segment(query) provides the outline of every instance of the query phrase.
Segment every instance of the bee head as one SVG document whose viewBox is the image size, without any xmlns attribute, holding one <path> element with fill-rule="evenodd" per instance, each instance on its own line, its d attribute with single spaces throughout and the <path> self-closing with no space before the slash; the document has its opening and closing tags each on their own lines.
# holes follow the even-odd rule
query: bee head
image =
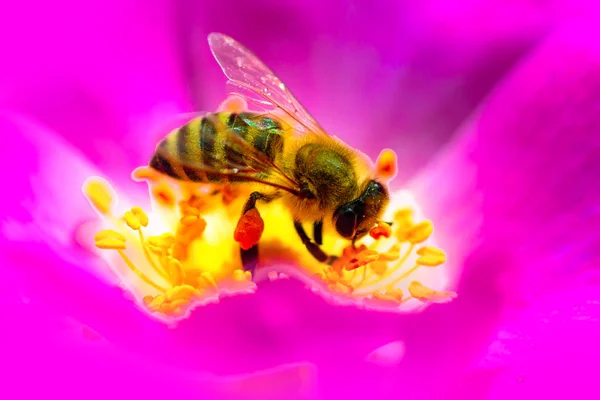
<svg viewBox="0 0 600 400">
<path fill-rule="evenodd" d="M 365 189 L 359 197 L 339 207 L 334 213 L 333 218 L 333 222 L 339 235 L 345 238 L 355 240 L 360 238 L 370 231 L 371 228 L 375 225 L 390 199 L 387 191 L 382 184 L 374 180 L 370 180 Z"/>
</svg>

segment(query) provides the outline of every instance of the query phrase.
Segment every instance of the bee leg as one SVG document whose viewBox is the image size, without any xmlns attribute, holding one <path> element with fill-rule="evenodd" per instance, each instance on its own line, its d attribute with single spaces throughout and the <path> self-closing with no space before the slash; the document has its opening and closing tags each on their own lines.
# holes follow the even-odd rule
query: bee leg
<svg viewBox="0 0 600 400">
<path fill-rule="evenodd" d="M 258 244 L 256 244 L 249 249 L 245 250 L 240 247 L 242 265 L 243 271 L 249 271 L 253 274 L 256 267 L 258 263 Z"/>
<path fill-rule="evenodd" d="M 258 257 L 259 253 L 258 248 L 258 244 L 256 244 L 249 249 L 245 250 L 240 247 L 242 266 L 245 271 L 249 271 L 253 273 L 258 263 Z M 265 195 L 261 193 L 257 192 L 253 192 L 245 204 L 241 214 L 243 215 L 250 210 L 256 207 L 256 202 L 260 200 L 267 203 L 275 199 L 278 195 Z"/>
<path fill-rule="evenodd" d="M 300 238 L 305 246 L 312 256 L 320 262 L 334 262 L 331 260 L 333 257 L 327 254 L 320 248 L 318 244 L 312 242 L 306 233 L 302 225 L 299 221 L 294 221 L 294 226 Z"/>
<path fill-rule="evenodd" d="M 322 245 L 322 241 L 323 221 L 321 220 L 319 221 L 314 222 L 313 227 L 313 236 L 314 240 L 318 245 Z"/>
<path fill-rule="evenodd" d="M 249 198 L 245 204 L 243 209 L 242 214 L 243 215 L 250 210 L 256 207 L 256 202 L 259 200 L 263 201 L 264 203 L 268 203 L 273 200 L 279 196 L 277 194 L 273 195 L 266 195 L 259 192 L 255 192 L 251 193 Z"/>
</svg>

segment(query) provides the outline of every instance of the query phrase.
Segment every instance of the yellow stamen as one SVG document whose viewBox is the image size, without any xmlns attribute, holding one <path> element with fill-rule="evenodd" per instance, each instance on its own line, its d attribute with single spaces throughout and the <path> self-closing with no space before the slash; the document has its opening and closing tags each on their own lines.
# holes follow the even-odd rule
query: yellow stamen
<svg viewBox="0 0 600 400">
<path fill-rule="evenodd" d="M 394 220 L 396 224 L 395 227 L 399 226 L 397 224 L 405 224 L 407 223 L 412 224 L 414 216 L 414 211 L 410 208 L 402 208 L 395 212 L 394 216 Z"/>
<path fill-rule="evenodd" d="M 400 252 L 401 246 L 398 244 L 394 244 L 387 252 L 379 254 L 379 260 L 384 261 L 394 261 L 399 259 L 400 257 Z"/>
<path fill-rule="evenodd" d="M 151 310 L 155 311 L 159 310 L 162 305 L 165 301 L 166 300 L 164 295 L 160 294 L 155 297 L 152 300 L 148 305 L 148 306 Z"/>
<path fill-rule="evenodd" d="M 376 162 L 377 172 L 378 176 L 385 180 L 390 180 L 396 175 L 397 171 L 397 158 L 396 154 L 393 150 L 389 149 L 384 149 L 380 154 Z"/>
<path fill-rule="evenodd" d="M 155 170 L 149 167 L 138 167 L 133 171 L 131 176 L 134 181 L 155 181 L 160 179 L 161 175 Z"/>
<path fill-rule="evenodd" d="M 246 279 L 243 270 L 238 269 L 233 271 L 233 279 L 240 282 L 245 280 Z"/>
<path fill-rule="evenodd" d="M 433 232 L 433 225 L 431 221 L 425 220 L 413 226 L 407 233 L 406 240 L 413 244 L 418 244 L 423 242 L 429 238 Z"/>
<path fill-rule="evenodd" d="M 153 270 L 163 278 L 163 279 L 168 280 L 168 278 L 166 274 L 162 269 L 158 267 L 151 256 L 145 243 L 144 237 L 141 228 L 137 229 L 140 240 L 144 254 L 150 265 Z"/>
<path fill-rule="evenodd" d="M 117 232 L 113 230 L 104 230 L 99 232 L 94 236 L 95 241 L 99 241 L 105 239 L 114 239 L 119 240 L 124 242 L 126 241 L 126 237 L 118 232 Z"/>
<path fill-rule="evenodd" d="M 376 261 L 372 263 L 369 266 L 373 271 L 376 275 L 380 276 L 384 274 L 386 272 L 387 268 L 387 263 L 382 261 Z"/>
<path fill-rule="evenodd" d="M 420 256 L 416 261 L 417 264 L 424 266 L 433 267 L 438 266 L 446 262 L 446 254 L 440 249 L 433 247 L 429 246 L 425 246 L 419 249 L 415 252 Z"/>
<path fill-rule="evenodd" d="M 122 250 L 126 248 L 125 242 L 122 241 L 114 238 L 106 238 L 108 239 L 104 239 L 95 241 L 95 246 L 101 249 Z"/>
<path fill-rule="evenodd" d="M 235 95 L 231 95 L 222 102 L 218 108 L 219 111 L 224 111 L 228 112 L 239 113 L 247 110 L 248 106 L 247 101 L 242 97 Z"/>
<path fill-rule="evenodd" d="M 403 297 L 403 293 L 401 289 L 397 288 L 393 288 L 387 293 L 391 296 L 396 300 L 398 301 L 402 301 Z"/>
<path fill-rule="evenodd" d="M 183 299 L 190 299 L 195 293 L 196 289 L 190 285 L 185 284 L 183 285 L 174 287 L 168 290 L 166 294 L 168 300 Z"/>
<path fill-rule="evenodd" d="M 180 260 L 174 259 L 170 259 L 168 265 L 168 273 L 171 281 L 173 285 L 177 286 L 182 284 L 184 274 Z"/>
<path fill-rule="evenodd" d="M 437 303 L 444 303 L 450 301 L 456 297 L 456 293 L 449 291 L 437 291 L 426 287 L 416 281 L 412 281 L 408 289 L 413 298 L 423 301 L 429 301 Z"/>
<path fill-rule="evenodd" d="M 83 192 L 96 209 L 103 215 L 109 215 L 114 205 L 114 200 L 110 186 L 104 181 L 99 178 L 90 178 L 83 184 Z"/>
<path fill-rule="evenodd" d="M 124 220 L 129 227 L 134 230 L 138 230 L 140 228 L 141 224 L 137 217 L 130 211 L 127 211 L 124 215 Z"/>
<path fill-rule="evenodd" d="M 369 285 L 374 283 L 377 281 L 382 281 L 386 280 L 398 270 L 407 260 L 410 256 L 415 246 L 411 244 L 407 251 L 404 254 L 401 259 L 394 263 L 393 267 L 387 269 L 385 273 L 379 277 L 372 277 L 375 278 L 364 283 Z M 396 281 L 403 279 L 401 278 L 397 278 Z"/>
<path fill-rule="evenodd" d="M 149 285 L 157 289 L 162 292 L 166 291 L 166 288 L 163 287 L 155 283 L 138 269 L 125 254 L 122 250 L 117 250 L 119 254 L 124 261 L 131 270 L 143 281 Z"/>
<path fill-rule="evenodd" d="M 403 293 L 401 289 L 397 288 L 386 288 L 388 289 L 381 290 L 377 292 L 373 295 L 373 297 L 385 300 L 397 302 L 401 302 L 403 298 Z"/>
<path fill-rule="evenodd" d="M 416 264 L 410 268 L 397 278 L 398 281 L 400 281 L 405 279 L 418 269 L 419 265 L 417 264 Z"/>
<path fill-rule="evenodd" d="M 161 235 L 159 239 L 160 239 L 160 243 L 159 241 L 160 246 L 165 247 L 165 248 L 168 247 L 172 246 L 175 242 L 175 238 L 174 235 L 169 233 L 164 233 L 166 234 Z"/>
<path fill-rule="evenodd" d="M 180 307 L 189 303 L 189 299 L 180 298 L 172 300 L 170 303 L 169 303 L 171 307 L 172 311 L 174 311 L 177 313 L 178 313 L 177 309 L 180 309 Z"/>
<path fill-rule="evenodd" d="M 136 218 L 143 227 L 147 227 L 149 220 L 148 216 L 147 215 L 140 206 L 135 206 L 131 208 L 131 211 Z"/>
</svg>

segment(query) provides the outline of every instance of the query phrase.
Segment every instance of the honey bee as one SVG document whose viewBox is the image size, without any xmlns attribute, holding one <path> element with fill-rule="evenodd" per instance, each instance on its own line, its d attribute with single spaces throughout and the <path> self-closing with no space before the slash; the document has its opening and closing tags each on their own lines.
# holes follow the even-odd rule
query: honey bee
<svg viewBox="0 0 600 400">
<path fill-rule="evenodd" d="M 331 264 L 338 257 L 326 253 L 322 248 L 324 221 L 331 222 L 338 235 L 354 244 L 376 225 L 389 202 L 388 189 L 376 177 L 366 157 L 336 138 L 327 134 L 268 67 L 248 49 L 230 37 L 212 32 L 207 39 L 213 55 L 233 89 L 231 93 L 259 106 L 264 111 L 220 112 L 199 115 L 167 135 L 157 146 L 148 166 L 177 180 L 205 183 L 254 185 L 256 187 L 243 207 L 242 216 L 261 202 L 282 201 L 291 214 L 298 236 L 310 253 L 320 262 Z M 240 249 L 244 269 L 252 271 L 258 262 L 258 243 L 249 249 Z M 302 223 L 313 223 L 313 238 L 308 237 Z"/>
</svg>

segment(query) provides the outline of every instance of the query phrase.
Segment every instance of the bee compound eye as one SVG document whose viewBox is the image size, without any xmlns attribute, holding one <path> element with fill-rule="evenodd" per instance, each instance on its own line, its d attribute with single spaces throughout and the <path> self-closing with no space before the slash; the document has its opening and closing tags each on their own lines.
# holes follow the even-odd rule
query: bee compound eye
<svg viewBox="0 0 600 400">
<path fill-rule="evenodd" d="M 339 213 L 336 212 L 335 224 L 336 230 L 341 236 L 347 238 L 351 238 L 355 235 L 357 223 L 357 216 L 352 209 L 347 209 L 345 210 L 339 210 Z"/>
</svg>

